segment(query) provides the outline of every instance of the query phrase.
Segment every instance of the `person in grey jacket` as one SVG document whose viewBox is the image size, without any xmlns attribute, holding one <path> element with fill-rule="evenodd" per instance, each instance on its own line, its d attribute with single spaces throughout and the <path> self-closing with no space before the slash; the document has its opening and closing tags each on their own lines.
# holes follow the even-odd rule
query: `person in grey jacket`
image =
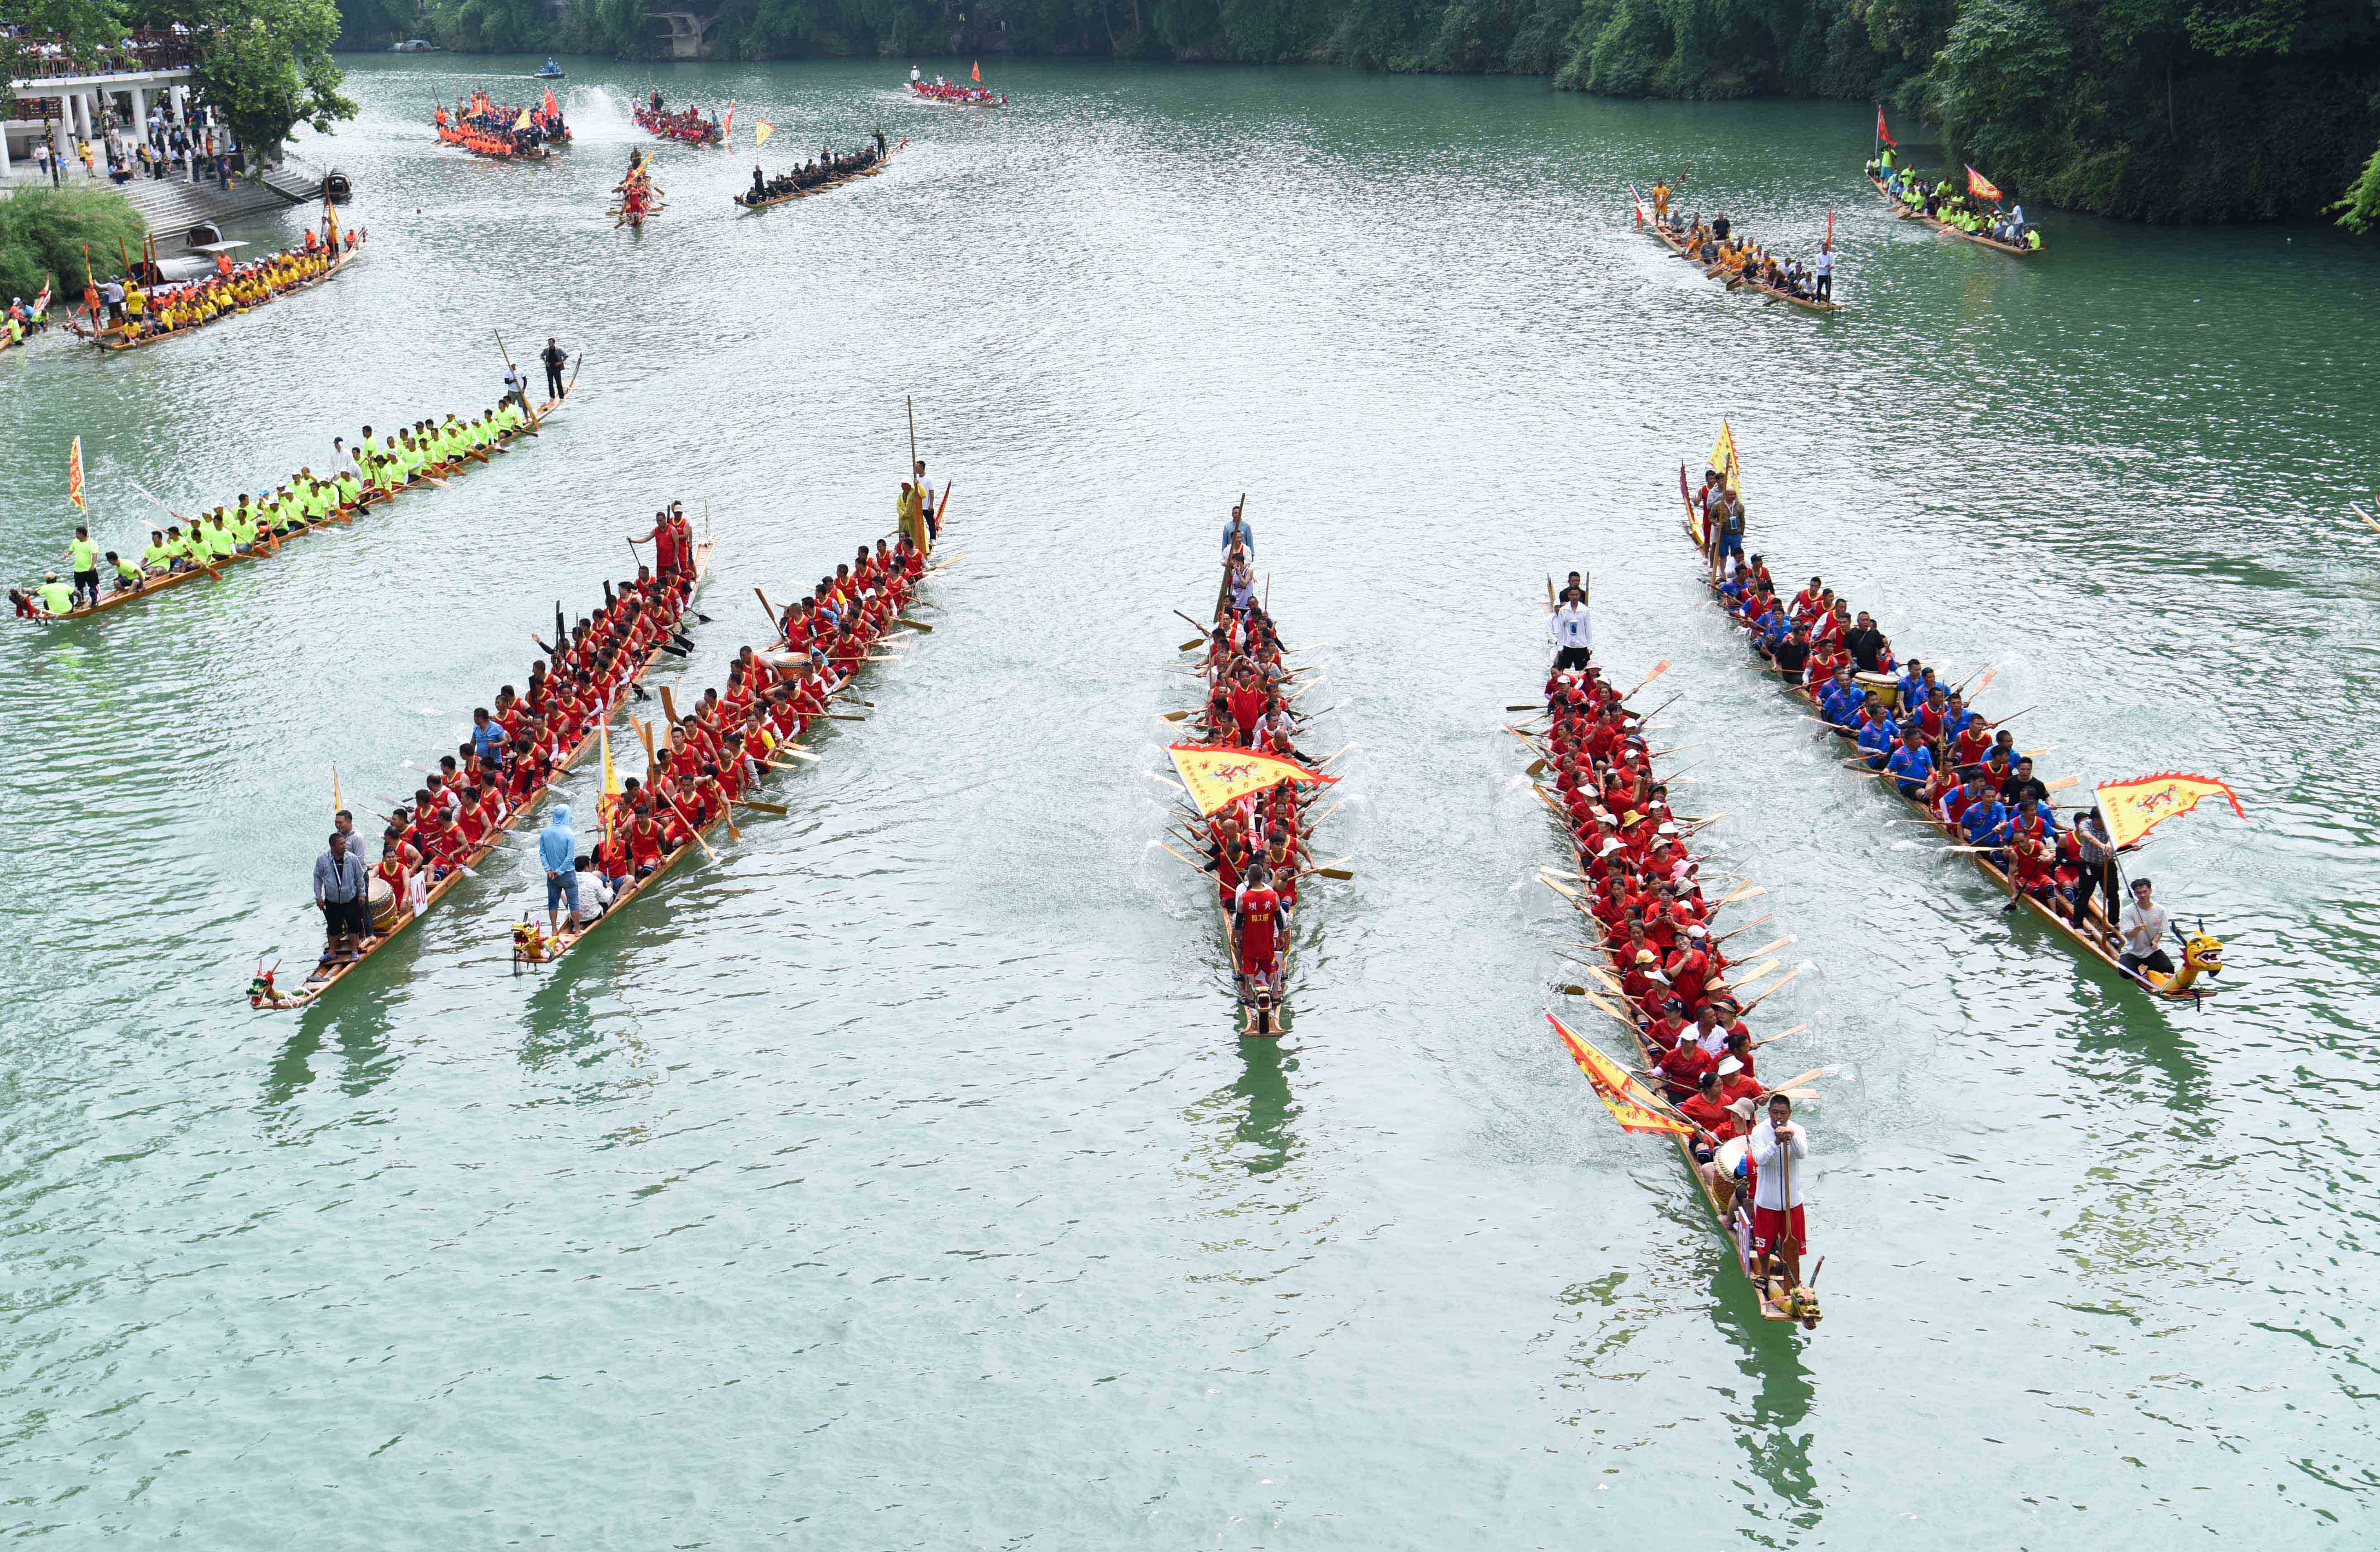
<svg viewBox="0 0 2380 1552">
<path fill-rule="evenodd" d="M 340 958 L 360 958 L 362 943 L 371 935 L 369 910 L 369 872 L 360 855 L 350 849 L 346 832 L 335 831 L 329 836 L 327 851 L 317 858 L 313 873 L 313 893 L 326 921 L 326 943 L 322 964 L 328 964 Z"/>
</svg>

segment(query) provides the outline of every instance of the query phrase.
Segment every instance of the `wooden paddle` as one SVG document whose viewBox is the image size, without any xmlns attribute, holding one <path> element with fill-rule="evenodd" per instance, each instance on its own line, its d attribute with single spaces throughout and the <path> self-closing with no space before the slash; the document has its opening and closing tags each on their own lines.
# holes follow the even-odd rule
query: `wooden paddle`
<svg viewBox="0 0 2380 1552">
<path fill-rule="evenodd" d="M 1742 957 L 1747 960 L 1758 960 L 1797 941 L 1797 936 L 1789 934 L 1781 937 L 1761 948 L 1750 951 Z M 1745 979 L 1753 978 L 1755 973 L 1748 971 L 1741 973 Z"/>
<path fill-rule="evenodd" d="M 1311 866 L 1302 870 L 1335 879 L 1350 879 L 1354 877 L 1351 870 L 1340 865 L 1349 861 L 1351 857 L 1342 856 L 1328 864 Z"/>
<path fill-rule="evenodd" d="M 1726 933 L 1718 935 L 1712 941 L 1722 942 L 1733 936 L 1751 928 L 1772 919 L 1772 913 L 1765 913 Z"/>
<path fill-rule="evenodd" d="M 1747 1013 L 1755 1006 L 1775 991 L 1796 977 L 1801 972 L 1801 966 L 1796 966 L 1779 980 L 1739 1007 L 1740 1014 Z"/>
<path fill-rule="evenodd" d="M 1765 1039 L 1754 1042 L 1752 1049 L 1756 1049 L 1808 1029 L 1812 1025 L 1805 1022 L 1791 1027 Z"/>
<path fill-rule="evenodd" d="M 903 617 L 895 616 L 895 623 L 925 634 L 930 634 L 936 629 L 933 625 Z"/>
<path fill-rule="evenodd" d="M 1656 679 L 1668 671 L 1671 664 L 1669 660 L 1661 660 L 1646 676 L 1637 685 L 1621 697 L 1622 701 L 1631 698 Z"/>
<path fill-rule="evenodd" d="M 784 805 L 740 796 L 736 801 L 744 806 L 759 811 L 780 816 L 785 815 L 789 810 Z"/>
</svg>

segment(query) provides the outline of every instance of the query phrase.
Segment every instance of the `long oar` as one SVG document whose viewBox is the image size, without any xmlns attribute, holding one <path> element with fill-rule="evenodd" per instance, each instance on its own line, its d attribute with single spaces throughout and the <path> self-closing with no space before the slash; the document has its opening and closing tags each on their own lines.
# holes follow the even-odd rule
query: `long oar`
<svg viewBox="0 0 2380 1552">
<path fill-rule="evenodd" d="M 1630 698 L 1669 670 L 1672 663 L 1668 660 L 1660 660 L 1646 677 L 1621 697 L 1623 701 Z"/>
<path fill-rule="evenodd" d="M 1753 1043 L 1753 1049 L 1757 1049 L 1768 1044 L 1775 1043 L 1791 1036 L 1809 1029 L 1811 1025 L 1805 1022 L 1779 1032 L 1779 1034 Z"/>
<path fill-rule="evenodd" d="M 1742 1005 L 1739 1010 L 1740 1014 L 1747 1013 L 1761 1001 L 1801 974 L 1802 967 L 1797 965 L 1779 979 Z"/>
<path fill-rule="evenodd" d="M 1772 919 L 1773 913 L 1766 913 L 1714 939 L 1714 942 L 1722 942 L 1735 935 L 1751 928 Z"/>
</svg>

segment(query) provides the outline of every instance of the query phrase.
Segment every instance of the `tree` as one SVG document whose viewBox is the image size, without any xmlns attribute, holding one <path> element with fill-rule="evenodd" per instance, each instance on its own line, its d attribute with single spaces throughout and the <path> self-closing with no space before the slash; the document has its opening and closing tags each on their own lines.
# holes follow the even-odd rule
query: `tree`
<svg viewBox="0 0 2380 1552">
<path fill-rule="evenodd" d="M 92 274 L 105 278 L 120 270 L 120 254 L 140 252 L 146 229 L 142 219 L 124 196 L 113 188 L 84 187 L 53 188 L 25 187 L 0 200 L 0 295 L 32 298 L 44 283 L 52 283 L 62 296 L 79 296 L 85 280 L 84 251 L 88 248 Z"/>
<path fill-rule="evenodd" d="M 357 105 L 336 91 L 345 77 L 331 55 L 343 23 L 335 0 L 139 0 L 134 15 L 154 26 L 180 20 L 191 26 L 198 55 L 193 75 L 202 101 L 229 125 L 251 168 L 277 160 L 290 130 L 302 122 L 327 135 L 334 121 L 356 116 Z"/>
</svg>

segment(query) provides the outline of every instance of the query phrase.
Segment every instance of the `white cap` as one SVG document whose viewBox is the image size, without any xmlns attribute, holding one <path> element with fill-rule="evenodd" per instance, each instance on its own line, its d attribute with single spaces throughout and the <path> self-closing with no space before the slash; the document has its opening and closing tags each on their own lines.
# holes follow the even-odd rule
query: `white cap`
<svg viewBox="0 0 2380 1552">
<path fill-rule="evenodd" d="M 1721 1061 L 1717 1069 L 1718 1073 L 1722 1077 L 1730 1076 L 1742 1070 L 1741 1061 L 1730 1056 Z"/>
<path fill-rule="evenodd" d="M 1707 929 L 1700 924 L 1695 924 L 1688 928 L 1688 935 L 1692 938 L 1702 938 L 1707 936 Z"/>
</svg>

